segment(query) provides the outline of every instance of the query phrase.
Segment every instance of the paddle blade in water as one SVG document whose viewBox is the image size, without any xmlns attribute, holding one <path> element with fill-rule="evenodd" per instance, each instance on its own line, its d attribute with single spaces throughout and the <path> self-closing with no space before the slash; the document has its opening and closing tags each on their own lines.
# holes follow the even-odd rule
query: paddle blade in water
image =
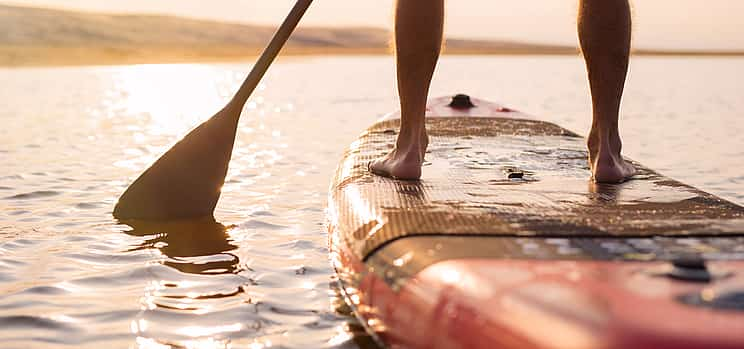
<svg viewBox="0 0 744 349">
<path fill-rule="evenodd" d="M 224 109 L 196 128 L 176 144 L 139 177 L 120 197 L 113 213 L 117 219 L 168 220 L 185 218 L 211 216 L 219 198 L 231 157 L 238 123 L 242 107 L 241 103 L 229 103 Z"/>
<path fill-rule="evenodd" d="M 114 210 L 114 216 L 120 220 L 131 219 L 160 221 L 211 216 L 219 198 L 231 157 L 238 122 L 242 108 L 284 45 L 313 0 L 298 0 L 290 13 L 274 35 L 271 41 L 232 100 L 223 110 L 195 129 L 166 153 L 138 178 L 125 192 L 120 198 Z"/>
</svg>

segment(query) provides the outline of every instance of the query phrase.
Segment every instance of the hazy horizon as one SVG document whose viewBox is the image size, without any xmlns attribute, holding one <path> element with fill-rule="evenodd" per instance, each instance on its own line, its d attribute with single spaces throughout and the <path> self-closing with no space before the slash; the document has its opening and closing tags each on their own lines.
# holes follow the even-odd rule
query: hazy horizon
<svg viewBox="0 0 744 349">
<path fill-rule="evenodd" d="M 638 48 L 719 50 L 744 50 L 744 31 L 739 22 L 744 16 L 744 2 L 737 0 L 711 0 L 704 3 L 694 0 L 657 0 L 653 2 L 635 2 L 634 7 L 635 19 L 634 46 Z M 570 45 L 576 45 L 575 20 L 577 0 L 562 2 L 551 0 L 534 0 L 522 3 L 515 3 L 504 0 L 457 0 L 457 5 L 453 0 L 448 3 L 447 33 L 451 36 L 484 39 L 499 39 Z M 2 4 L 113 13 L 162 14 L 233 22 L 277 25 L 295 1 L 242 0 L 235 2 L 216 0 L 208 7 L 196 0 L 181 0 L 177 3 L 173 0 L 134 0 L 114 3 L 91 0 L 66 0 L 65 4 L 59 4 L 59 0 L 16 0 L 12 1 L 0 1 Z M 378 0 L 366 2 L 352 2 L 341 0 L 325 0 L 315 2 L 302 23 L 307 26 L 369 26 L 387 28 L 391 25 L 394 0 Z"/>
</svg>

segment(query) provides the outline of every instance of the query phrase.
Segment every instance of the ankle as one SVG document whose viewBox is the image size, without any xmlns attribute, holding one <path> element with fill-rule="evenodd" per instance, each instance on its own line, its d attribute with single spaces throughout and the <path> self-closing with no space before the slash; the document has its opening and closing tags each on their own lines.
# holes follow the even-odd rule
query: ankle
<svg viewBox="0 0 744 349">
<path fill-rule="evenodd" d="M 397 139 L 397 145 L 404 145 L 415 144 L 419 143 L 426 138 L 427 135 L 425 127 L 411 126 L 402 125 L 399 132 Z"/>
<path fill-rule="evenodd" d="M 590 150 L 599 151 L 600 149 L 607 150 L 616 150 L 619 152 L 622 147 L 622 142 L 617 128 L 608 128 L 593 126 L 587 138 L 587 145 Z"/>
<path fill-rule="evenodd" d="M 398 152 L 400 156 L 408 158 L 413 158 L 411 157 L 419 158 L 428 145 L 423 141 L 418 140 L 414 141 L 409 140 L 407 141 L 401 141 L 397 142 L 395 148 L 396 152 Z"/>
</svg>

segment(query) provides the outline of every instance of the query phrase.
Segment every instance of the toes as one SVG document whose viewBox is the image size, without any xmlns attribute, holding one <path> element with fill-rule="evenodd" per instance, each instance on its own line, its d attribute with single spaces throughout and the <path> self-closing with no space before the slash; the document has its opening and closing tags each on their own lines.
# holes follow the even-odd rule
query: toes
<svg viewBox="0 0 744 349">
<path fill-rule="evenodd" d="M 368 172 L 372 173 L 373 174 L 378 174 L 379 171 L 374 167 L 376 160 L 372 160 L 367 163 L 367 168 Z"/>
<path fill-rule="evenodd" d="M 634 176 L 638 174 L 638 170 L 631 162 L 627 161 L 626 160 L 626 164 L 628 169 L 628 176 L 629 178 Z"/>
<path fill-rule="evenodd" d="M 370 173 L 381 176 L 388 176 L 388 173 L 382 169 L 376 168 L 375 164 L 379 162 L 376 160 L 372 160 L 367 163 L 367 168 Z"/>
</svg>

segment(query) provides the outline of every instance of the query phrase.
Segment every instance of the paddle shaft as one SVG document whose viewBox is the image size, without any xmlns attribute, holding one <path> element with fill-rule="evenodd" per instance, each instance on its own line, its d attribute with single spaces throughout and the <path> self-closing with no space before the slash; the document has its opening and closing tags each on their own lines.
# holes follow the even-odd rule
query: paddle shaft
<svg viewBox="0 0 744 349">
<path fill-rule="evenodd" d="M 313 0 L 298 0 L 285 20 L 274 35 L 272 39 L 254 66 L 251 72 L 243 83 L 233 99 L 232 102 L 240 105 L 244 105 L 255 89 L 285 44 L 311 4 Z"/>
</svg>

